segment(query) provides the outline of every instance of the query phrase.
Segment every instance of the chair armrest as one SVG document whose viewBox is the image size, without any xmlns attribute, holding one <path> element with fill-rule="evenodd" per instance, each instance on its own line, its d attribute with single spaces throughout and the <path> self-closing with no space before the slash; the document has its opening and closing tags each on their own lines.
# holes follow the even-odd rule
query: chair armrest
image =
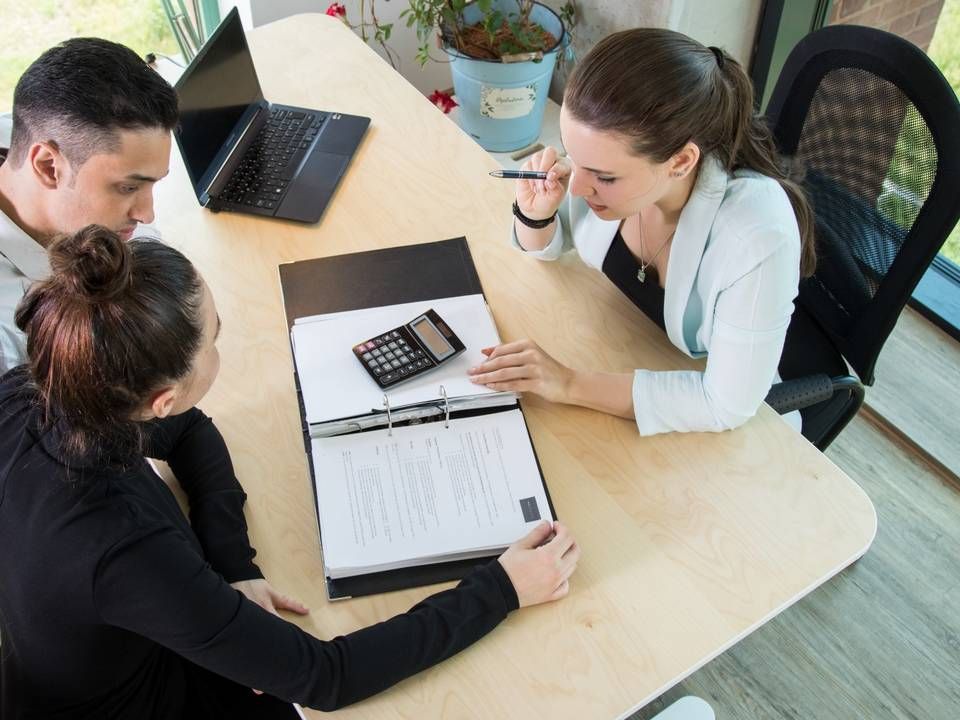
<svg viewBox="0 0 960 720">
<path fill-rule="evenodd" d="M 765 400 L 772 408 L 782 415 L 795 410 L 799 410 L 830 399 L 837 391 L 844 391 L 862 398 L 864 393 L 863 387 L 859 380 L 851 376 L 840 376 L 832 378 L 823 373 L 803 377 L 773 385 Z"/>
</svg>

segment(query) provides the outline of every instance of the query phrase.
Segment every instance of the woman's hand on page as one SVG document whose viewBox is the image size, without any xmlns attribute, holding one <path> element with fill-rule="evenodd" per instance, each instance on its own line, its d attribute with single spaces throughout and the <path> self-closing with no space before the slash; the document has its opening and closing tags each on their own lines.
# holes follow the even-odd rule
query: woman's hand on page
<svg viewBox="0 0 960 720">
<path fill-rule="evenodd" d="M 552 402 L 568 402 L 570 384 L 574 375 L 573 371 L 555 360 L 531 340 L 526 339 L 480 350 L 488 359 L 468 371 L 471 381 L 497 391 L 533 392 Z"/>
<path fill-rule="evenodd" d="M 516 199 L 521 212 L 530 219 L 539 220 L 550 218 L 559 208 L 566 194 L 570 175 L 570 166 L 566 160 L 558 157 L 556 149 L 549 147 L 531 156 L 520 169 L 548 172 L 547 180 L 516 180 Z"/>
<path fill-rule="evenodd" d="M 569 593 L 569 579 L 575 570 L 581 551 L 567 527 L 559 522 L 542 522 L 523 538 L 511 545 L 498 559 L 511 581 L 517 594 L 520 608 L 560 599 Z"/>
</svg>

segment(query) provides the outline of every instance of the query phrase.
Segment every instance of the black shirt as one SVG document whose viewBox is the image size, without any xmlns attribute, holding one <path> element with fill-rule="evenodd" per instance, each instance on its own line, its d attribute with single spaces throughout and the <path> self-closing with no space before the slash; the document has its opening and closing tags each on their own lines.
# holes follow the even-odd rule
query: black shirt
<svg viewBox="0 0 960 720">
<path fill-rule="evenodd" d="M 619 230 L 618 230 L 603 261 L 602 271 L 633 303 L 661 328 L 665 328 L 664 321 L 664 289 L 660 287 L 658 273 L 652 265 L 645 268 L 645 282 L 640 282 L 637 275 L 640 265 L 627 246 Z"/>
<path fill-rule="evenodd" d="M 192 663 L 245 686 L 311 707 L 329 710 L 360 700 L 450 656 L 482 637 L 517 606 L 517 596 L 503 568 L 496 560 L 478 568 L 456 588 L 431 596 L 403 615 L 330 641 L 321 641 L 254 604 L 227 583 L 261 576 L 248 541 L 242 509 L 246 496 L 235 477 L 224 442 L 209 418 L 196 409 L 175 417 L 144 424 L 147 456 L 167 461 L 190 499 L 190 519 L 185 518 L 169 489 L 139 455 L 125 470 L 62 460 L 59 426 L 46 427 L 26 370 L 18 367 L 0 379 L 0 715 L 4 718 L 181 718 L 187 694 L 184 666 Z"/>
</svg>

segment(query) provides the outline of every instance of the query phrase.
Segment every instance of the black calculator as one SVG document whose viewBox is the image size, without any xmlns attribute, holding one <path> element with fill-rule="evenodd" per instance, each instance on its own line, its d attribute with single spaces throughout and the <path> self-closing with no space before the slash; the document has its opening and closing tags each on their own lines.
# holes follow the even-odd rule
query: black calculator
<svg viewBox="0 0 960 720">
<path fill-rule="evenodd" d="M 367 371 L 380 387 L 390 387 L 419 376 L 436 368 L 441 364 L 465 350 L 464 344 L 434 310 L 430 309 L 410 322 L 390 331 L 354 346 L 353 352 Z"/>
</svg>

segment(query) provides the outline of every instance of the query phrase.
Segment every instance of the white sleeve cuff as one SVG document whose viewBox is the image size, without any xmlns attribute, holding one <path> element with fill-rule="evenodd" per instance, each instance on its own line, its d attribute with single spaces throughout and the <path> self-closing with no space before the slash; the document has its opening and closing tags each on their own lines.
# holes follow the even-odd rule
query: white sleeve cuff
<svg viewBox="0 0 960 720">
<path fill-rule="evenodd" d="M 558 259 L 562 254 L 564 249 L 563 234 L 563 230 L 560 218 L 558 213 L 554 225 L 555 231 L 553 236 L 548 244 L 542 250 L 527 250 L 519 243 L 513 222 L 511 222 L 511 244 L 516 248 L 528 255 L 537 259 L 550 261 Z"/>
</svg>

